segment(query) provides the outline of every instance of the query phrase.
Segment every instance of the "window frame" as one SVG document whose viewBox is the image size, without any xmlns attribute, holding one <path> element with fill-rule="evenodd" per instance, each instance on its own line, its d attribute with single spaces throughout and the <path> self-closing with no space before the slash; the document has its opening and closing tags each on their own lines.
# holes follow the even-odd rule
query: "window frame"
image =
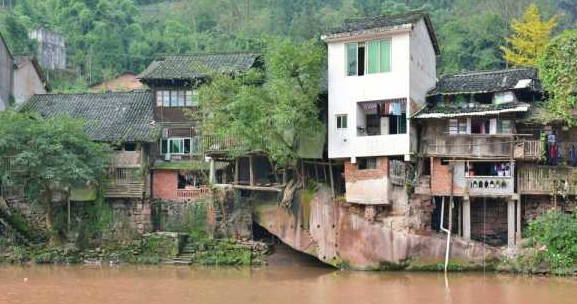
<svg viewBox="0 0 577 304">
<path fill-rule="evenodd" d="M 336 129 L 339 130 L 344 130 L 348 129 L 348 114 L 336 114 Z M 344 119 L 344 127 L 343 124 L 343 117 Z"/>
<path fill-rule="evenodd" d="M 156 91 L 156 106 L 159 107 L 172 108 L 195 107 L 199 107 L 199 94 L 198 90 L 186 89 L 160 89 Z"/>
<path fill-rule="evenodd" d="M 345 73 L 346 77 L 361 76 L 390 73 L 392 70 L 392 38 L 386 38 L 384 39 L 379 39 L 363 41 L 349 42 L 345 43 Z M 377 45 L 376 55 L 376 71 L 370 72 L 369 65 L 369 46 L 375 44 Z M 359 76 L 359 47 L 364 47 L 363 74 Z M 352 74 L 349 65 L 349 60 L 352 59 L 349 53 L 354 45 L 355 53 L 355 70 Z M 385 42 L 388 48 L 388 56 L 386 65 L 389 69 L 384 69 L 382 60 L 383 48 Z"/>
<path fill-rule="evenodd" d="M 364 158 L 359 158 L 357 161 L 357 168 L 359 171 L 370 170 L 377 170 L 378 168 L 378 159 L 375 157 L 362 157 Z M 364 162 L 364 167 L 366 168 L 361 168 L 362 162 Z"/>
<path fill-rule="evenodd" d="M 169 154 L 170 155 L 176 155 L 180 156 L 193 155 L 192 150 L 192 137 L 170 137 L 172 138 L 161 139 L 160 146 L 160 154 L 163 155 Z M 178 143 L 179 149 L 183 149 L 181 153 L 172 152 L 172 147 L 173 141 Z M 187 139 L 189 143 L 188 152 L 187 154 L 186 152 L 186 146 L 185 146 Z M 166 141 L 166 146 L 165 144 Z"/>
</svg>

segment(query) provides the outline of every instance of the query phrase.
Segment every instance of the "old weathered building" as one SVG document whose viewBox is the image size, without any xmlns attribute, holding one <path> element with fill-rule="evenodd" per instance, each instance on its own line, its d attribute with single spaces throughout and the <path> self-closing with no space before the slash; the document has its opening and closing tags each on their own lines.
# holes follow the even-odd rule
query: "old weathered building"
<svg viewBox="0 0 577 304">
<path fill-rule="evenodd" d="M 94 84 L 90 86 L 90 92 L 104 92 L 109 91 L 118 92 L 135 90 L 139 90 L 144 88 L 144 86 L 135 73 L 129 72 L 124 72 L 113 78 Z"/>
<path fill-rule="evenodd" d="M 45 94 L 35 95 L 21 107 L 23 111 L 35 111 L 44 117 L 68 116 L 86 121 L 86 134 L 94 141 L 110 143 L 115 148 L 113 163 L 110 173 L 110 177 L 106 192 L 106 198 L 125 198 L 142 199 L 147 198 L 150 192 L 150 180 L 148 169 L 153 161 L 149 157 L 152 146 L 156 144 L 159 132 L 153 116 L 153 96 L 150 92 L 140 91 L 135 92 L 91 94 Z"/>
<path fill-rule="evenodd" d="M 13 69 L 14 59 L 0 32 L 0 111 L 7 109 L 10 104 L 13 97 L 12 91 L 13 87 Z"/>
<path fill-rule="evenodd" d="M 21 104 L 28 100 L 32 96 L 36 94 L 44 94 L 50 91 L 50 87 L 46 79 L 38 62 L 34 56 L 19 55 L 14 57 L 14 80 L 13 93 L 16 104 Z"/>
<path fill-rule="evenodd" d="M 152 196 L 156 199 L 170 201 L 187 201 L 208 194 L 208 176 L 211 169 L 205 159 L 201 144 L 201 138 L 200 121 L 193 119 L 185 114 L 185 108 L 194 111 L 198 106 L 200 97 L 198 91 L 199 87 L 208 80 L 211 73 L 240 73 L 260 65 L 260 54 L 250 53 L 217 53 L 215 54 L 199 54 L 167 56 L 151 63 L 149 67 L 139 75 L 140 80 L 149 87 L 155 97 L 154 110 L 155 120 L 161 129 L 161 138 L 158 143 L 158 149 L 155 153 L 156 158 L 152 167 Z M 212 169 L 213 174 L 216 169 L 216 165 Z"/>
<path fill-rule="evenodd" d="M 38 56 L 40 65 L 44 68 L 52 70 L 61 70 L 66 69 L 66 44 L 64 38 L 60 33 L 44 28 L 33 30 L 29 32 L 29 37 L 38 42 Z"/>
<path fill-rule="evenodd" d="M 419 112 L 415 117 L 420 123 L 421 134 L 420 151 L 422 157 L 421 186 L 426 185 L 424 193 L 430 193 L 438 204 L 443 200 L 454 199 L 456 208 L 454 226 L 456 231 L 466 239 L 473 239 L 487 242 L 494 245 L 515 244 L 515 235 L 520 236 L 521 224 L 519 220 L 521 209 L 520 195 L 516 185 L 517 161 L 539 159 L 539 148 L 533 144 L 532 134 L 525 134 L 518 126 L 518 122 L 541 98 L 541 85 L 536 70 L 531 68 L 521 68 L 504 70 L 463 73 L 441 76 L 435 89 L 430 92 L 428 107 Z M 438 221 L 440 216 L 437 212 L 433 219 Z"/>
</svg>

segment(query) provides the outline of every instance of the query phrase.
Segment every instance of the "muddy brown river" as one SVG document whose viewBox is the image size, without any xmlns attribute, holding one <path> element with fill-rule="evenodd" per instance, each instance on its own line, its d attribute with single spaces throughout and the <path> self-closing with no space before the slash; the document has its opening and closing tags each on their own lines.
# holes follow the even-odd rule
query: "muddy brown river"
<svg viewBox="0 0 577 304">
<path fill-rule="evenodd" d="M 510 304 L 517 303 L 528 304 L 577 303 L 577 278 L 548 278 L 476 273 L 450 274 L 446 280 L 442 273 L 415 273 L 393 272 L 379 273 L 340 271 L 309 265 L 280 264 L 263 268 L 219 268 L 156 266 L 144 267 L 127 266 L 115 267 L 66 267 L 60 266 L 0 267 L 0 304 L 55 304 L 59 303 L 88 304 L 173 304 L 186 303 L 221 304 L 225 303 L 244 304 L 299 304 L 314 303 L 341 304 L 401 303 L 412 304 L 449 303 Z"/>
</svg>

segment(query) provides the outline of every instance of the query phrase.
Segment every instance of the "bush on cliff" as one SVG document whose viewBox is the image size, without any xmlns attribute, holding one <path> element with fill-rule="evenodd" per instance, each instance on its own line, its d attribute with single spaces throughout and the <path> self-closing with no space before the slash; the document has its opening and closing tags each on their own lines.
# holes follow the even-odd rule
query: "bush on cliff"
<svg viewBox="0 0 577 304">
<path fill-rule="evenodd" d="M 534 244 L 538 249 L 538 253 L 535 261 L 543 261 L 549 264 L 550 270 L 557 273 L 566 271 L 575 267 L 577 262 L 577 213 L 569 214 L 558 211 L 552 210 L 540 216 L 534 221 L 529 224 L 529 235 Z"/>
</svg>

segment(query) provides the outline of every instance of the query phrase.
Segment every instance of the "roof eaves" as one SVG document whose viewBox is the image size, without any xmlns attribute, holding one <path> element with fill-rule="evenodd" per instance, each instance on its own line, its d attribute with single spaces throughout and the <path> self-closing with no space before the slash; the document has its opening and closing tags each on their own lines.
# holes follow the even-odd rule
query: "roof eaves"
<svg viewBox="0 0 577 304">
<path fill-rule="evenodd" d="M 497 110 L 487 110 L 483 111 L 463 112 L 449 113 L 435 112 L 423 113 L 415 115 L 414 118 L 421 119 L 446 118 L 463 117 L 480 116 L 495 115 L 507 113 L 526 112 L 528 111 L 530 106 L 528 104 L 524 105 L 520 105 L 514 108 L 505 109 Z"/>
</svg>

